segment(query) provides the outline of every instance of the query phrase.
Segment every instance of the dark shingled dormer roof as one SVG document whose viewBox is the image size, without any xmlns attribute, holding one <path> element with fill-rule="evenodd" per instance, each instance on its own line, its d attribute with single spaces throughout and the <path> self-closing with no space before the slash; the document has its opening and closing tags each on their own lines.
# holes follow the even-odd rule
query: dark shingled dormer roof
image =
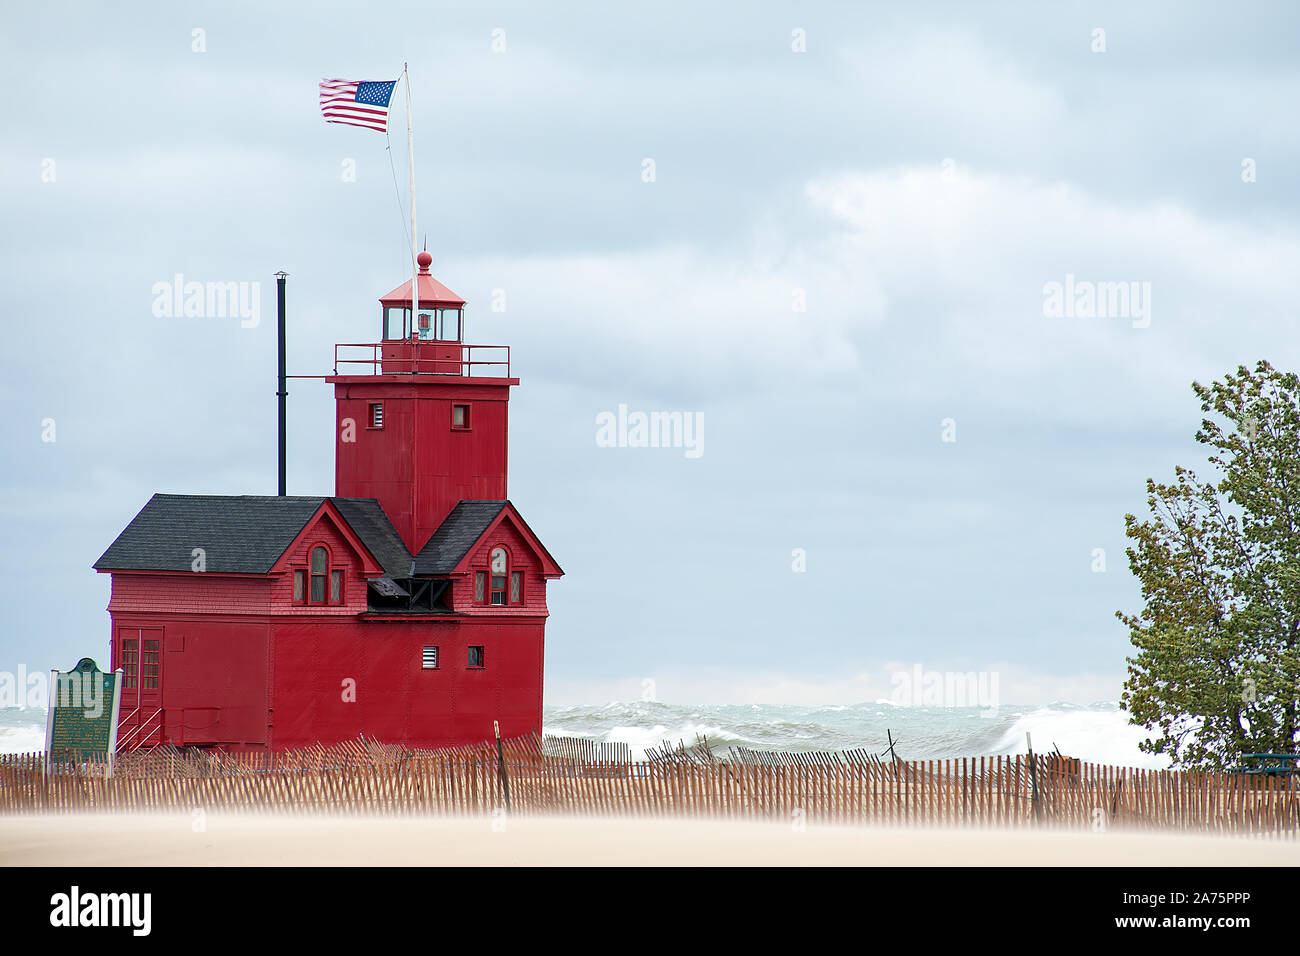
<svg viewBox="0 0 1300 956">
<path fill-rule="evenodd" d="M 335 498 L 331 500 L 345 520 L 384 569 L 388 577 L 399 580 L 411 577 L 413 560 L 405 544 L 376 499 L 348 498 Z"/>
<path fill-rule="evenodd" d="M 461 500 L 429 539 L 415 559 L 414 573 L 418 576 L 449 574 L 506 506 L 510 502 L 503 500 Z"/>
<path fill-rule="evenodd" d="M 207 573 L 267 573 L 327 498 L 316 496 L 236 496 L 155 494 L 94 565 L 97 570 L 139 570 L 192 571 L 193 549 L 203 548 Z M 409 575 L 411 556 L 375 499 L 332 498 L 341 515 L 389 574 Z"/>
</svg>

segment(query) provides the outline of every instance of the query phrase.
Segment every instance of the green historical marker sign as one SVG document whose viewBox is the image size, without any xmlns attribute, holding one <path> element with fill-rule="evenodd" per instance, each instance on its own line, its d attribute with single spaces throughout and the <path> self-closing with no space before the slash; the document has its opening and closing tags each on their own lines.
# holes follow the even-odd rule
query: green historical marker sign
<svg viewBox="0 0 1300 956">
<path fill-rule="evenodd" d="M 93 757 L 108 757 L 110 768 L 116 746 L 122 679 L 122 671 L 109 673 L 101 670 L 93 659 L 83 657 L 70 672 L 51 671 L 51 695 L 47 718 L 46 751 L 51 759 L 73 759 Z"/>
</svg>

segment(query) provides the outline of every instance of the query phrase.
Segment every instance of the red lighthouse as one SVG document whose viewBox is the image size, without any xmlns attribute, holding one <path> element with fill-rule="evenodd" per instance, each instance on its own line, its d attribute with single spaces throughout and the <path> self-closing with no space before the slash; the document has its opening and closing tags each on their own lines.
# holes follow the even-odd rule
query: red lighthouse
<svg viewBox="0 0 1300 956">
<path fill-rule="evenodd" d="M 336 346 L 333 383 L 336 400 L 336 469 L 334 497 L 154 495 L 94 566 L 111 575 L 112 666 L 124 670 L 120 746 L 216 746 L 231 749 L 278 749 L 367 737 L 422 748 L 486 740 L 496 719 L 507 736 L 541 729 L 546 585 L 563 572 L 507 497 L 508 404 L 512 385 L 508 347 L 465 344 L 465 301 L 429 275 L 430 256 L 419 254 L 418 312 L 413 314 L 410 281 L 381 299 L 381 341 Z"/>
</svg>

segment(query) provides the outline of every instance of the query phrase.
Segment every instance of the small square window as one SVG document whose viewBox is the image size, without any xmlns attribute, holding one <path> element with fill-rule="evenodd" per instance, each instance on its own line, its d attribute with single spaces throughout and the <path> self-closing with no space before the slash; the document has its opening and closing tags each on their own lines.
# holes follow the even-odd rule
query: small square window
<svg viewBox="0 0 1300 956">
<path fill-rule="evenodd" d="M 481 668 L 485 666 L 485 646 L 469 646 L 468 651 L 468 666 L 472 668 Z"/>
<path fill-rule="evenodd" d="M 382 403 L 372 403 L 369 405 L 370 419 L 370 427 L 380 429 L 382 429 L 384 425 L 383 415 L 384 411 Z"/>
<path fill-rule="evenodd" d="M 438 669 L 438 660 L 439 648 L 436 646 L 427 646 L 423 648 L 422 661 L 422 669 Z"/>
<path fill-rule="evenodd" d="M 452 429 L 467 430 L 470 428 L 470 406 L 465 404 L 452 404 Z"/>
</svg>

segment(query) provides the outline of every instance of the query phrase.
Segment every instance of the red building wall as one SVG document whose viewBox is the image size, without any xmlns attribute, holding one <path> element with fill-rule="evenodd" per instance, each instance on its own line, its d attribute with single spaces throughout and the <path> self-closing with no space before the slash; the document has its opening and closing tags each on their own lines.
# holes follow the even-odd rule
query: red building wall
<svg viewBox="0 0 1300 956">
<path fill-rule="evenodd" d="M 165 739 L 178 745 L 222 743 L 226 744 L 264 746 L 267 742 L 268 693 L 267 668 L 270 659 L 272 583 L 267 578 L 175 573 L 114 573 L 109 609 L 112 626 L 111 667 L 123 668 L 122 639 L 146 631 L 145 637 L 160 640 L 159 688 L 146 690 L 138 672 L 135 688 L 124 688 L 122 703 L 123 735 L 161 709 Z"/>
<path fill-rule="evenodd" d="M 500 720 L 502 735 L 513 736 L 541 729 L 544 618 L 521 619 L 507 623 L 472 622 L 456 620 L 278 621 L 274 627 L 273 748 L 282 749 L 354 739 L 360 733 L 379 740 L 415 747 L 455 746 L 480 742 L 493 736 L 492 720 Z M 479 670 L 467 666 L 469 645 L 483 645 L 486 666 Z M 439 647 L 439 668 L 422 668 L 423 647 Z"/>
<path fill-rule="evenodd" d="M 470 567 L 487 567 L 489 549 L 502 544 L 511 552 L 511 569 L 524 572 L 523 603 L 513 607 L 489 607 L 473 604 L 473 572 L 452 582 L 454 615 L 369 615 L 360 557 L 328 520 L 310 526 L 285 555 L 283 572 L 263 577 L 198 573 L 113 573 L 109 610 L 113 625 L 112 667 L 122 667 L 120 633 L 154 628 L 162 645 L 158 705 L 163 709 L 163 733 L 152 742 L 277 750 L 351 740 L 361 733 L 382 741 L 416 747 L 456 746 L 490 739 L 494 719 L 507 737 L 541 730 L 546 586 L 536 558 L 521 534 L 505 521 L 469 556 Z M 320 543 L 330 550 L 332 567 L 345 570 L 344 605 L 329 607 L 293 603 L 292 569 L 307 566 L 310 550 Z M 484 647 L 485 668 L 468 667 L 468 647 Z M 439 647 L 439 668 L 423 669 L 423 648 Z M 121 705 L 125 716 L 137 707 L 129 689 Z M 154 706 L 146 693 L 139 719 L 147 718 Z"/>
<path fill-rule="evenodd" d="M 266 614 L 271 608 L 271 583 L 266 577 L 250 575 L 205 575 L 174 572 L 116 572 L 111 575 L 111 594 L 108 609 L 112 614 L 135 612 L 153 613 L 164 610 L 183 613 Z"/>
</svg>

